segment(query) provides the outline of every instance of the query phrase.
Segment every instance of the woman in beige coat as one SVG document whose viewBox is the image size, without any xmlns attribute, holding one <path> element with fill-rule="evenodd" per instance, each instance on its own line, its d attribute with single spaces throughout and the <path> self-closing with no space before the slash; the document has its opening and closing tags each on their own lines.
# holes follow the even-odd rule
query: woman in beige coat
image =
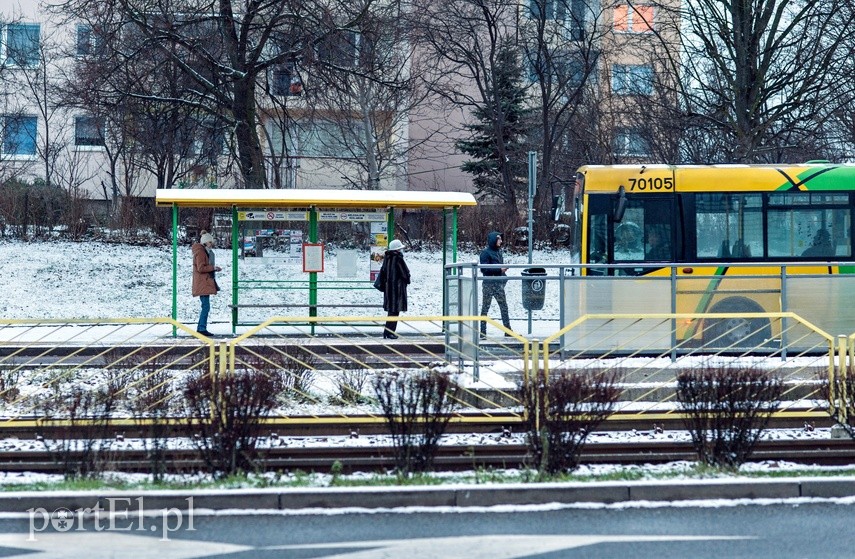
<svg viewBox="0 0 855 559">
<path fill-rule="evenodd" d="M 200 296 L 201 310 L 197 326 L 197 332 L 205 336 L 213 336 L 207 329 L 207 322 L 210 309 L 210 296 L 216 294 L 219 290 L 214 274 L 222 269 L 215 265 L 215 258 L 213 250 L 214 240 L 212 235 L 203 230 L 199 242 L 193 244 L 192 249 L 193 260 L 192 297 Z"/>
</svg>

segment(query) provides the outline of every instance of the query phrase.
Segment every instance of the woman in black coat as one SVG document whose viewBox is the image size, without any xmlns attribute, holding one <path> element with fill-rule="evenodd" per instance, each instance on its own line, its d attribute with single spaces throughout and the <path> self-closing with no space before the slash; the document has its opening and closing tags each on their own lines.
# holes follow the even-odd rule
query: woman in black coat
<svg viewBox="0 0 855 559">
<path fill-rule="evenodd" d="M 407 311 L 407 286 L 410 282 L 410 273 L 402 255 L 403 243 L 395 238 L 390 244 L 385 254 L 376 284 L 384 293 L 383 309 L 387 311 L 389 317 L 397 317 L 402 312 Z M 398 339 L 396 332 L 398 321 L 386 321 L 383 337 L 387 339 Z"/>
</svg>

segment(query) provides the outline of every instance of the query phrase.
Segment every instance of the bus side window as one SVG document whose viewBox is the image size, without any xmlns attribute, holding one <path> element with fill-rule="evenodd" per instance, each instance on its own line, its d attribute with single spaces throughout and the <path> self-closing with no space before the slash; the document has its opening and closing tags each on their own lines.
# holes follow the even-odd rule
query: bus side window
<svg viewBox="0 0 855 559">
<path fill-rule="evenodd" d="M 731 258 L 731 252 L 727 241 L 726 239 L 722 241 L 721 246 L 719 250 L 718 257 L 723 258 Z"/>
<path fill-rule="evenodd" d="M 829 257 L 835 255 L 835 249 L 832 244 L 831 237 L 828 231 L 824 227 L 817 230 L 812 239 L 810 246 L 802 252 L 802 256 L 807 257 Z"/>
<path fill-rule="evenodd" d="M 751 251 L 749 246 L 740 239 L 735 241 L 732 249 L 731 254 L 733 258 L 751 258 Z"/>
</svg>

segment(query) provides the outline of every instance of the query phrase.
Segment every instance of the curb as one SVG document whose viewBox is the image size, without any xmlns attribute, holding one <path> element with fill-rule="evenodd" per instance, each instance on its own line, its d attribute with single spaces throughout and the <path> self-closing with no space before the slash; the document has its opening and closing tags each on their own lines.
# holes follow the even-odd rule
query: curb
<svg viewBox="0 0 855 559">
<path fill-rule="evenodd" d="M 758 499 L 831 498 L 855 497 L 855 477 L 832 478 L 785 478 L 770 480 L 703 480 L 667 481 L 484 485 L 463 485 L 443 487 L 386 487 L 205 490 L 105 491 L 43 491 L 9 492 L 0 494 L 0 513 L 31 513 L 35 510 L 53 511 L 61 508 L 87 512 L 102 511 L 122 514 L 149 511 L 204 509 L 217 511 L 238 509 L 279 510 L 346 508 L 372 509 L 410 507 L 486 507 L 512 505 L 579 504 L 583 503 L 608 504 L 639 502 Z"/>
</svg>

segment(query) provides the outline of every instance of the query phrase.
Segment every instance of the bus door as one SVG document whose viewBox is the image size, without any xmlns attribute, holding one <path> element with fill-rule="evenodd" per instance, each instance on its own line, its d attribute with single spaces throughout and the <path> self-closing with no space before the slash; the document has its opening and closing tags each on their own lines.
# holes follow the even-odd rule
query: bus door
<svg viewBox="0 0 855 559">
<path fill-rule="evenodd" d="M 602 193 L 590 194 L 587 198 L 587 248 L 589 281 L 585 281 L 574 304 L 578 305 L 578 315 L 598 313 L 639 315 L 669 313 L 672 309 L 672 294 L 671 267 L 682 251 L 682 232 L 674 194 L 646 193 L 625 193 L 618 212 L 615 194 Z M 596 336 L 624 347 L 643 348 L 647 351 L 664 352 L 672 345 L 672 327 L 669 321 L 643 320 L 619 320 L 603 325 L 597 325 Z M 609 264 L 603 268 L 596 264 Z"/>
</svg>

